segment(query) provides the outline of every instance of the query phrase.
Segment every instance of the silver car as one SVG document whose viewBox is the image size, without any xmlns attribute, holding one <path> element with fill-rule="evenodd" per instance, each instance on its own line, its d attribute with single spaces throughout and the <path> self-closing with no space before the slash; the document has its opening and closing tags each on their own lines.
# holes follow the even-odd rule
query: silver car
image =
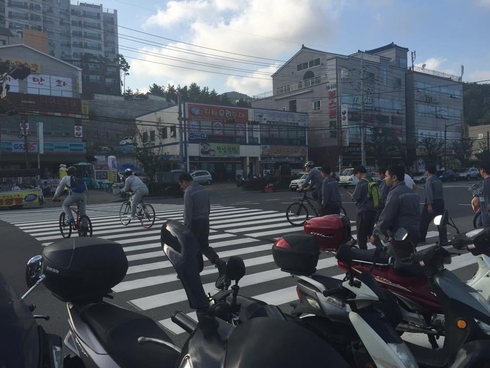
<svg viewBox="0 0 490 368">
<path fill-rule="evenodd" d="M 192 179 L 200 184 L 204 184 L 208 185 L 212 184 L 212 177 L 210 173 L 208 171 L 204 170 L 197 170 L 190 173 L 190 175 L 194 178 Z"/>
</svg>

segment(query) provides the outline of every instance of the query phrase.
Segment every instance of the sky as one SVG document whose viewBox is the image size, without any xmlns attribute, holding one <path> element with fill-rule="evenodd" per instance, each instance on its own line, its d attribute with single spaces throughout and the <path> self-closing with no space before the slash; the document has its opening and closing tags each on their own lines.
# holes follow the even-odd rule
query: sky
<svg viewBox="0 0 490 368">
<path fill-rule="evenodd" d="M 102 0 L 103 8 L 117 10 L 119 27 L 119 51 L 130 64 L 130 74 L 125 81 L 125 87 L 145 93 L 153 83 L 165 86 L 169 84 L 185 86 L 194 82 L 219 93 L 237 91 L 252 96 L 273 90 L 271 75 L 305 45 L 310 48 L 345 55 L 386 45 L 392 42 L 409 50 L 407 57 L 410 66 L 411 51 L 416 51 L 415 65 L 460 76 L 464 64 L 463 82 L 490 82 L 490 0 L 182 0 L 167 1 L 163 0 Z"/>
</svg>

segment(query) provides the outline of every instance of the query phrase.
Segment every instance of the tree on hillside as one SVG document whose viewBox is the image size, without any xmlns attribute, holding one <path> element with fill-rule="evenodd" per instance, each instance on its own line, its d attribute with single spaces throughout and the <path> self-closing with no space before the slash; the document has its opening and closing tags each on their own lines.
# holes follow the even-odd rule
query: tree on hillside
<svg viewBox="0 0 490 368">
<path fill-rule="evenodd" d="M 463 86 L 463 105 L 464 119 L 470 126 L 490 124 L 490 84 L 464 83 Z"/>
<path fill-rule="evenodd" d="M 152 84 L 154 85 L 149 86 L 149 93 L 153 95 L 164 97 L 166 96 L 165 88 L 164 86 L 160 86 L 155 83 Z"/>
<path fill-rule="evenodd" d="M 171 85 L 169 83 L 166 89 L 166 99 L 168 103 L 172 102 L 177 103 L 178 98 L 177 97 L 177 91 L 174 85 Z"/>
<path fill-rule="evenodd" d="M 130 75 L 129 70 L 130 70 L 130 66 L 122 54 L 118 54 L 117 56 L 118 60 L 118 69 L 123 73 L 123 77 L 121 79 L 121 86 L 123 87 L 123 91 L 127 90 L 126 89 L 125 84 L 125 80 L 126 76 Z"/>
</svg>

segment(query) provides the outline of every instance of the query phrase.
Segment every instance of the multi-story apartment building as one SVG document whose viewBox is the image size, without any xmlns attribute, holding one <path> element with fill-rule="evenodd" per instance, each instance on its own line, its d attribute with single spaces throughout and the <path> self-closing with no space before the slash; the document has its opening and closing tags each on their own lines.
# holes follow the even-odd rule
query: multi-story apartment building
<svg viewBox="0 0 490 368">
<path fill-rule="evenodd" d="M 102 6 L 86 3 L 71 4 L 69 0 L 46 0 L 42 2 L 30 0 L 25 1 L 15 0 L 0 0 L 0 27 L 5 27 L 20 37 L 28 37 L 24 33 L 26 29 L 47 32 L 50 55 L 83 68 L 84 94 L 102 93 L 120 95 L 120 78 L 118 66 L 118 41 L 117 14 L 116 10 L 109 11 Z"/>
<path fill-rule="evenodd" d="M 309 116 L 309 158 L 320 164 L 328 164 L 332 166 L 361 163 L 362 135 L 367 145 L 374 131 L 381 131 L 385 134 L 394 137 L 402 144 L 406 145 L 415 140 L 415 116 L 412 109 L 416 108 L 412 91 L 417 87 L 408 88 L 406 84 L 426 83 L 424 76 L 415 78 L 407 76 L 407 48 L 392 43 L 382 47 L 346 56 L 308 48 L 303 46 L 297 53 L 272 75 L 273 92 L 270 96 L 252 101 L 252 106 L 290 111 L 307 112 Z M 446 115 L 456 113 L 462 103 L 462 99 L 451 97 L 451 93 L 460 96 L 461 84 L 451 89 L 445 76 L 426 75 L 431 80 L 439 78 L 439 82 L 431 82 L 445 89 L 440 93 L 451 91 L 444 100 Z M 366 164 L 376 164 L 375 160 L 365 146 Z M 407 90 L 413 97 L 407 100 Z M 392 162 L 402 157 L 390 157 Z M 449 132 L 458 132 L 454 126 Z M 419 131 L 425 123 L 421 121 Z"/>
<path fill-rule="evenodd" d="M 409 152 L 416 155 L 417 160 L 416 165 L 418 171 L 425 170 L 424 157 L 424 147 L 420 144 L 427 136 L 445 141 L 442 165 L 446 166 L 450 164 L 448 160 L 453 157 L 452 150 L 453 143 L 462 139 L 464 127 L 463 114 L 463 85 L 460 77 L 419 67 L 411 67 L 406 73 L 406 89 L 407 141 Z"/>
</svg>

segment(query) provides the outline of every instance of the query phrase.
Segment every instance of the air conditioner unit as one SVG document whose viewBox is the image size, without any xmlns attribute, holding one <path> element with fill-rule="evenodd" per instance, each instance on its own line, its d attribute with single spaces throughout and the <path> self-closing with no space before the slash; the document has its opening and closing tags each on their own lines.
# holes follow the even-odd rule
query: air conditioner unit
<svg viewBox="0 0 490 368">
<path fill-rule="evenodd" d="M 175 138 L 175 131 L 170 131 L 170 135 L 169 136 L 173 138 L 174 136 Z"/>
</svg>

